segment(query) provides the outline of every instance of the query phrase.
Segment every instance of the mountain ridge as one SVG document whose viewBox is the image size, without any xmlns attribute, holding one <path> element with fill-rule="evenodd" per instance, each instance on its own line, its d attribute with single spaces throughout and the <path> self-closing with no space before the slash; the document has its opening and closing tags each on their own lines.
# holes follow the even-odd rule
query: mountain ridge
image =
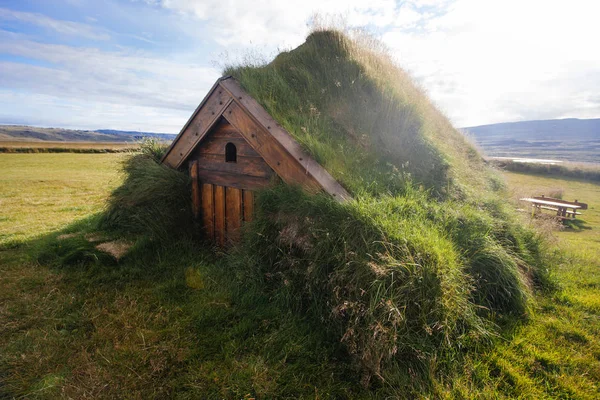
<svg viewBox="0 0 600 400">
<path fill-rule="evenodd" d="M 459 128 L 473 139 L 484 151 L 488 156 L 509 157 L 546 158 L 575 162 L 585 162 L 600 163 L 600 119 L 588 119 L 566 118 L 565 119 L 537 120 L 499 123 L 463 128 Z"/>
<path fill-rule="evenodd" d="M 159 133 L 153 132 L 125 131 L 109 129 L 87 130 L 80 130 L 61 128 L 54 128 L 37 127 L 25 125 L 0 125 L 0 141 L 22 141 L 26 142 L 33 141 L 53 141 L 76 142 L 130 142 L 139 140 L 145 137 L 151 137 L 166 140 L 172 140 L 176 134 Z"/>
</svg>

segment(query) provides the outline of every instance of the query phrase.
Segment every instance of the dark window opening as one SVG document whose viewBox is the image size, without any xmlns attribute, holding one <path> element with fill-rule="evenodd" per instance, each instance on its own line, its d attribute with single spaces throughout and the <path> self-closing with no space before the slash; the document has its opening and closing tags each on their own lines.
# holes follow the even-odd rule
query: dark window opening
<svg viewBox="0 0 600 400">
<path fill-rule="evenodd" d="M 226 162 L 237 162 L 237 151 L 236 146 L 232 143 L 227 143 L 225 149 L 225 154 Z"/>
</svg>

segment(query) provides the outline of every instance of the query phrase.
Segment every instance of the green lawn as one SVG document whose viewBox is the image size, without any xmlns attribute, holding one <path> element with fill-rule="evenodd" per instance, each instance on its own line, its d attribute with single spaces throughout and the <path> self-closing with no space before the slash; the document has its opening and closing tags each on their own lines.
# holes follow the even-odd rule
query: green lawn
<svg viewBox="0 0 600 400">
<path fill-rule="evenodd" d="M 120 183 L 121 177 L 118 167 L 126 155 L 120 154 L 44 154 L 0 154 L 0 245 L 15 241 L 22 241 L 63 227 L 67 224 L 100 210 L 110 191 Z"/>
<path fill-rule="evenodd" d="M 276 309 L 248 310 L 241 304 L 233 304 L 227 290 L 207 277 L 216 276 L 212 254 L 190 257 L 198 249 L 183 242 L 177 254 L 148 255 L 127 264 L 97 263 L 85 269 L 57 267 L 52 261 L 39 261 L 31 257 L 42 235 L 57 236 L 56 231 L 100 211 L 109 191 L 121 182 L 118 167 L 123 154 L 0 154 L 0 398 L 250 398 L 298 397 L 309 398 L 370 398 L 393 392 L 384 387 L 375 392 L 365 392 L 343 365 L 335 364 L 335 355 L 319 343 L 305 343 L 302 329 L 310 329 L 290 317 L 288 322 L 282 323 Z M 432 371 L 432 380 L 421 396 L 433 398 L 600 398 L 600 210 L 595 203 L 600 197 L 600 185 L 582 182 L 506 173 L 513 197 L 562 190 L 564 199 L 577 199 L 591 205 L 574 228 L 547 234 L 555 236 L 555 245 L 567 251 L 554 268 L 559 290 L 539 297 L 529 322 L 506 331 L 493 346 L 466 355 L 451 373 Z M 73 242 L 52 242 L 58 247 L 84 239 L 73 238 Z"/>
<path fill-rule="evenodd" d="M 585 182 L 513 173 L 505 173 L 512 200 L 521 207 L 528 208 L 524 203 L 518 204 L 519 197 L 560 192 L 565 200 L 577 200 L 589 203 L 589 210 L 584 211 L 577 225 L 552 234 L 555 246 L 565 250 L 566 254 L 560 263 L 554 266 L 555 277 L 561 288 L 554 293 L 538 297 L 536 310 L 529 323 L 517 328 L 503 337 L 493 349 L 480 356 L 470 357 L 463 373 L 459 373 L 452 382 L 441 385 L 440 392 L 447 396 L 472 397 L 476 394 L 486 397 L 555 398 L 570 398 L 595 399 L 600 397 L 600 206 L 597 202 L 600 197 L 600 185 Z"/>
</svg>

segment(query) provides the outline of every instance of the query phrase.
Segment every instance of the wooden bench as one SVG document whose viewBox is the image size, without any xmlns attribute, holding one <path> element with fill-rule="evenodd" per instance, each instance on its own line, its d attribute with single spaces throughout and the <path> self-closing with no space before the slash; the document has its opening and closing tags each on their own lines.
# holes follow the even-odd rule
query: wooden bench
<svg viewBox="0 0 600 400">
<path fill-rule="evenodd" d="M 577 198 L 574 202 L 567 201 L 562 199 L 553 198 L 542 195 L 541 196 L 537 196 L 533 197 L 533 199 L 540 200 L 544 200 L 562 204 L 569 206 L 571 205 L 575 206 L 579 206 L 578 208 L 582 210 L 587 210 L 588 208 L 588 204 L 579 202 L 578 202 Z"/>
<path fill-rule="evenodd" d="M 545 206 L 540 206 L 539 208 L 546 210 L 549 210 L 557 212 L 560 210 L 557 208 Z M 581 213 L 577 211 L 573 211 L 567 210 L 566 213 L 568 215 L 574 214 L 575 215 L 581 215 Z"/>
<path fill-rule="evenodd" d="M 576 210 L 584 210 L 588 208 L 587 203 L 581 203 L 576 200 L 573 202 L 565 201 L 565 200 L 542 196 L 538 196 L 529 198 L 523 198 L 519 200 L 530 202 L 533 208 L 532 210 L 533 214 L 541 210 L 548 210 L 556 212 L 557 217 L 563 219 L 572 218 L 576 218 L 576 215 L 580 215 L 582 214 Z"/>
</svg>

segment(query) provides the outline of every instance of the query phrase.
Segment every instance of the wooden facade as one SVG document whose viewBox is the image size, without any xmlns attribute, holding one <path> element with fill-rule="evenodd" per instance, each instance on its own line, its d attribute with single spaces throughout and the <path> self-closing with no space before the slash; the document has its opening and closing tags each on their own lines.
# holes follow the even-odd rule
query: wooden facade
<svg viewBox="0 0 600 400">
<path fill-rule="evenodd" d="M 166 152 L 162 162 L 173 168 L 189 168 L 192 179 L 192 200 L 195 216 L 202 219 L 206 235 L 221 245 L 237 238 L 239 230 L 243 223 L 252 219 L 254 204 L 254 192 L 279 180 L 289 184 L 297 184 L 312 193 L 325 191 L 340 201 L 351 198 L 344 188 L 323 168 L 303 151 L 300 146 L 256 101 L 243 91 L 237 81 L 230 77 L 219 79 Z"/>
</svg>

